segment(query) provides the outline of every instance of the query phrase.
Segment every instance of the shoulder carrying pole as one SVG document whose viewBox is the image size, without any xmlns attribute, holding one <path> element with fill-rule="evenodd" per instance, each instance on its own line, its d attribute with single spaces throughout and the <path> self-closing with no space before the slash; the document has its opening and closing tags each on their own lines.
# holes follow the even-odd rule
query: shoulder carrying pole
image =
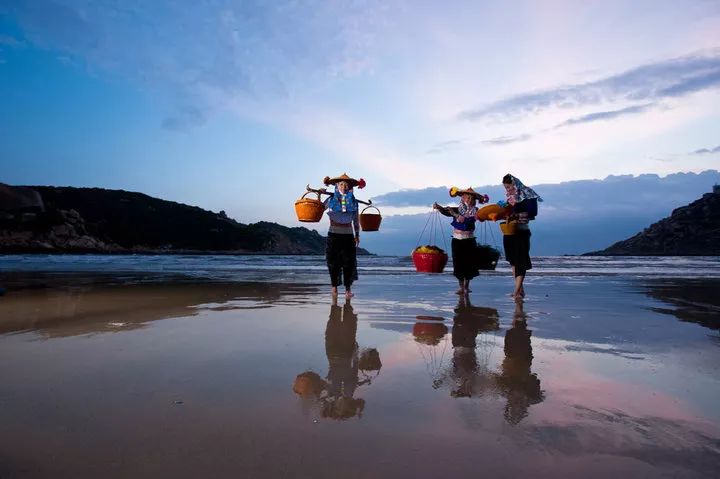
<svg viewBox="0 0 720 479">
<path fill-rule="evenodd" d="M 324 194 L 330 196 L 334 194 L 329 192 L 318 189 L 311 188 L 309 184 L 305 187 L 307 191 L 312 192 L 319 194 Z M 372 200 L 364 201 L 360 200 L 356 198 L 356 201 L 361 204 L 368 205 L 372 205 Z"/>
</svg>

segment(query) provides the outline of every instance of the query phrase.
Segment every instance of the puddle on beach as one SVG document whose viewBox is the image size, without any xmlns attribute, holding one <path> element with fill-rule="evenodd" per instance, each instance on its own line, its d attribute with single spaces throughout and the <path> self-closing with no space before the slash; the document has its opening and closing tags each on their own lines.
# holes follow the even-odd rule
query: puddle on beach
<svg viewBox="0 0 720 479">
<path fill-rule="evenodd" d="M 420 279 L 411 290 L 389 278 L 365 278 L 352 301 L 332 301 L 323 285 L 273 285 L 269 283 L 145 283 L 22 290 L 0 299 L 0 477 L 183 477 L 241 475 L 252 477 L 427 477 L 442 473 L 464 477 L 478 474 L 605 477 L 611 474 L 638 477 L 711 477 L 720 466 L 720 377 L 716 367 L 719 350 L 716 300 L 679 281 L 658 282 L 592 278 L 581 285 L 549 277 L 528 279 L 528 301 L 517 303 L 503 295 L 507 278 L 480 280 L 467 301 Z"/>
</svg>

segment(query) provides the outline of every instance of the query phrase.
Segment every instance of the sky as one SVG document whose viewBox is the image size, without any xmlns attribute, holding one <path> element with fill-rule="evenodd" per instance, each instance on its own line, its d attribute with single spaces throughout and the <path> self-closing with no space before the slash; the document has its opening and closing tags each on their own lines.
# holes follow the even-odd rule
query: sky
<svg viewBox="0 0 720 479">
<path fill-rule="evenodd" d="M 528 184 L 549 184 L 619 175 L 695 173 L 720 167 L 720 1 L 398 1 L 316 0 L 280 2 L 213 0 L 197 2 L 122 0 L 0 0 L 0 182 L 11 184 L 103 187 L 141 192 L 227 214 L 244 223 L 266 220 L 297 227 L 293 204 L 307 185 L 320 186 L 323 177 L 345 173 L 367 180 L 367 189 L 355 193 L 361 200 L 409 189 L 496 184 L 509 171 Z M 401 212 L 388 205 L 385 214 Z"/>
</svg>

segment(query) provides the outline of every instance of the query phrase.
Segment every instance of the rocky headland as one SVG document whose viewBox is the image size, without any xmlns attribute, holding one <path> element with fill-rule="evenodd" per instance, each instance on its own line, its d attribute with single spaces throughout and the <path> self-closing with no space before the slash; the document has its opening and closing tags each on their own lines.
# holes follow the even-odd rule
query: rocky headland
<svg viewBox="0 0 720 479">
<path fill-rule="evenodd" d="M 720 255 L 720 187 L 716 185 L 711 193 L 706 193 L 699 199 L 688 205 L 673 210 L 670 216 L 655 223 L 633 237 L 618 242 L 603 250 L 586 253 L 586 255 L 633 256 L 711 256 Z"/>
<path fill-rule="evenodd" d="M 286 227 L 275 223 L 265 222 L 242 224 L 230 218 L 222 211 L 215 213 L 197 207 L 151 197 L 141 193 L 107 189 L 39 186 L 17 187 L 0 184 L 0 253 L 94 253 L 125 254 L 129 253 L 208 254 L 325 254 L 325 237 L 304 227 Z M 369 254 L 365 249 L 358 253 Z"/>
</svg>

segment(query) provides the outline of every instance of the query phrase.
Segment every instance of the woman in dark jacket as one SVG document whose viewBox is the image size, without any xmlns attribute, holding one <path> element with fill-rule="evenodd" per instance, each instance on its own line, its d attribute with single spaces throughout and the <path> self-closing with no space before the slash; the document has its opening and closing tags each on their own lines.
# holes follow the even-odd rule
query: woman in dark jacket
<svg viewBox="0 0 720 479">
<path fill-rule="evenodd" d="M 534 219 L 537 213 L 537 202 L 542 200 L 532 188 L 527 187 L 517 178 L 510 174 L 503 176 L 502 182 L 506 192 L 507 203 L 513 207 L 513 212 L 507 221 L 515 224 L 515 234 L 502 236 L 506 260 L 510 263 L 515 281 L 515 285 L 512 297 L 521 298 L 525 296 L 524 284 L 525 273 L 533 267 L 530 256 L 530 240 L 531 234 L 529 226 L 529 221 Z"/>
</svg>

